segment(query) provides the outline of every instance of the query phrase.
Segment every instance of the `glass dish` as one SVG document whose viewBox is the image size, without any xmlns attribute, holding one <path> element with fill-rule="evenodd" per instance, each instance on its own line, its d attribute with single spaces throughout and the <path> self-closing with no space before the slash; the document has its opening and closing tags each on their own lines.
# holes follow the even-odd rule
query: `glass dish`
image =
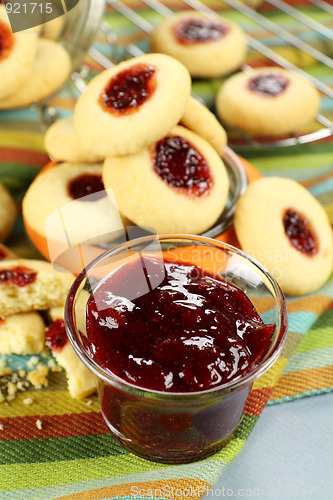
<svg viewBox="0 0 333 500">
<path fill-rule="evenodd" d="M 224 243 L 204 237 L 187 235 L 162 235 L 144 237 L 129 241 L 105 253 L 90 264 L 76 279 L 70 291 L 65 308 L 65 324 L 70 342 L 81 360 L 97 376 L 100 403 L 102 414 L 113 436 L 125 448 L 146 459 L 169 464 L 185 463 L 202 459 L 220 450 L 233 436 L 242 418 L 245 402 L 253 382 L 270 368 L 280 354 L 287 331 L 287 315 L 284 297 L 274 278 L 257 262 L 247 255 Z M 121 379 L 100 365 L 96 360 L 90 348 L 86 328 L 87 302 L 100 282 L 121 265 L 149 256 L 162 258 L 172 251 L 178 261 L 189 262 L 219 275 L 239 288 L 247 295 L 265 324 L 273 324 L 275 328 L 265 351 L 259 361 L 254 364 L 246 374 L 239 374 L 234 380 L 205 391 L 188 393 L 162 392 L 142 388 Z"/>
</svg>

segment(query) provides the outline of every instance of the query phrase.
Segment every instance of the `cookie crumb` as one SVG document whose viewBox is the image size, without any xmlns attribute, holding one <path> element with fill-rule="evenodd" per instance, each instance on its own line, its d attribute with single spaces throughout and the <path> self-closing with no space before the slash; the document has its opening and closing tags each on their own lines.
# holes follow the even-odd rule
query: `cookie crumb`
<svg viewBox="0 0 333 500">
<path fill-rule="evenodd" d="M 24 399 L 23 402 L 25 405 L 29 405 L 33 403 L 33 399 L 30 397 L 28 397 Z"/>
<path fill-rule="evenodd" d="M 11 375 L 12 373 L 12 369 L 3 367 L 0 367 L 0 376 L 2 376 Z"/>
<path fill-rule="evenodd" d="M 87 400 L 86 402 L 86 406 L 87 404 L 88 406 L 92 404 L 93 401 L 91 400 Z"/>
<path fill-rule="evenodd" d="M 32 371 L 28 374 L 28 378 L 32 385 L 37 388 L 46 387 L 48 386 L 48 381 L 46 377 L 47 377 L 49 371 L 47 367 L 45 366 L 41 366 L 38 370 L 34 370 Z"/>
<path fill-rule="evenodd" d="M 0 431 L 3 430 L 4 430 L 4 428 L 3 424 L 0 423 Z"/>
<path fill-rule="evenodd" d="M 40 419 L 39 419 L 37 420 L 36 421 L 36 426 L 40 431 L 42 428 L 42 423 Z"/>
</svg>

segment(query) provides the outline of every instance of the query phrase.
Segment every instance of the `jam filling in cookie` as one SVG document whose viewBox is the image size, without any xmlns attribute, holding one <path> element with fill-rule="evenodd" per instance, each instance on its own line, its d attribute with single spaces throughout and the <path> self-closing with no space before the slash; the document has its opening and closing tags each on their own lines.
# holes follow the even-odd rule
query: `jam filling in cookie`
<svg viewBox="0 0 333 500">
<path fill-rule="evenodd" d="M 251 302 L 242 290 L 221 278 L 192 264 L 179 262 L 168 259 L 162 260 L 146 256 L 144 260 L 145 275 L 150 283 L 154 282 L 153 288 L 146 294 L 147 281 L 142 278 L 142 259 L 120 268 L 102 281 L 88 300 L 87 309 L 87 334 L 92 355 L 99 363 L 124 380 L 152 390 L 179 392 L 187 392 L 207 390 L 245 375 L 259 362 L 274 331 L 274 325 L 264 324 Z"/>
<path fill-rule="evenodd" d="M 104 109 L 108 110 L 111 114 L 127 115 L 134 112 L 146 101 L 153 95 L 157 85 L 156 76 L 155 78 L 156 69 L 151 65 L 140 63 L 120 72 L 112 78 L 100 96 L 100 103 Z"/>
<path fill-rule="evenodd" d="M 10 283 L 18 287 L 23 287 L 28 285 L 36 281 L 37 276 L 37 272 L 32 269 L 22 266 L 18 266 L 8 269 L 4 269 L 0 270 L 0 283 Z"/>
<path fill-rule="evenodd" d="M 174 35 L 179 42 L 185 45 L 212 41 L 217 40 L 223 37 L 228 33 L 229 27 L 220 23 L 202 19 L 196 19 L 187 19 L 180 22 L 174 27 Z"/>
<path fill-rule="evenodd" d="M 68 184 L 68 192 L 71 197 L 75 200 L 83 198 L 82 201 L 96 201 L 106 196 L 106 192 L 104 186 L 101 175 L 93 174 L 83 174 L 78 176 L 71 180 Z M 84 198 L 90 194 L 89 198 Z"/>
<path fill-rule="evenodd" d="M 288 79 L 284 76 L 273 73 L 263 74 L 250 79 L 248 82 L 248 88 L 254 93 L 262 95 L 271 97 L 275 97 L 282 93 L 287 87 L 289 83 Z"/>
<path fill-rule="evenodd" d="M 66 334 L 65 324 L 63 319 L 56 319 L 49 327 L 45 335 L 46 341 L 50 349 L 56 351 L 61 351 L 68 341 L 67 332 Z"/>
<path fill-rule="evenodd" d="M 15 40 L 12 32 L 7 24 L 0 20 L 0 60 L 7 58 L 10 53 L 13 47 Z"/>
<path fill-rule="evenodd" d="M 173 135 L 169 135 L 159 141 L 156 145 L 153 154 L 153 163 L 155 172 L 170 186 L 185 190 L 188 194 L 198 196 L 206 195 L 212 186 L 213 182 L 207 162 L 199 152 L 192 144 L 182 137 Z"/>
<path fill-rule="evenodd" d="M 289 239 L 291 243 L 296 249 L 305 254 L 310 256 L 315 255 L 318 251 L 318 242 L 317 238 L 315 234 L 311 228 L 309 222 L 301 215 L 297 212 L 292 209 L 285 210 L 283 221 L 285 232 Z"/>
</svg>

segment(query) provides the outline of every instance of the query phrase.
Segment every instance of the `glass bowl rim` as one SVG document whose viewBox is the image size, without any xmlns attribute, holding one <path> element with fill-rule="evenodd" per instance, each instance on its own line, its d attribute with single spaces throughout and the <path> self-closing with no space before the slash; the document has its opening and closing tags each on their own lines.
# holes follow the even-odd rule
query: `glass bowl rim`
<svg viewBox="0 0 333 500">
<path fill-rule="evenodd" d="M 288 319 L 284 294 L 274 277 L 268 272 L 266 268 L 250 255 L 235 247 L 222 241 L 202 236 L 187 234 L 160 234 L 144 236 L 124 242 L 108 250 L 91 261 L 78 275 L 74 281 L 68 293 L 65 305 L 65 325 L 68 338 L 74 350 L 80 359 L 89 370 L 93 372 L 96 377 L 102 379 L 105 383 L 126 391 L 147 396 L 152 399 L 180 401 L 187 400 L 195 400 L 205 397 L 215 397 L 226 394 L 232 391 L 243 389 L 266 372 L 273 364 L 281 353 L 288 330 Z M 75 296 L 88 273 L 104 259 L 124 248 L 157 238 L 161 240 L 182 240 L 192 242 L 196 241 L 228 251 L 239 256 L 252 264 L 260 274 L 267 278 L 273 289 L 274 293 L 275 306 L 278 311 L 280 319 L 279 332 L 272 347 L 270 355 L 261 362 L 254 370 L 250 370 L 247 374 L 230 382 L 226 382 L 208 390 L 188 392 L 171 392 L 154 390 L 138 386 L 123 379 L 110 371 L 105 369 L 87 355 L 76 339 L 77 335 L 73 317 L 73 308 Z"/>
</svg>

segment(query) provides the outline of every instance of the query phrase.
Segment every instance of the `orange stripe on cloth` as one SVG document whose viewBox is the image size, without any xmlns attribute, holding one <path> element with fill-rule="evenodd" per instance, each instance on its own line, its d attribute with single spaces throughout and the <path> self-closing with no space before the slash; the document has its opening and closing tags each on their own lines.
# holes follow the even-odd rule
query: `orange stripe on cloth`
<svg viewBox="0 0 333 500">
<path fill-rule="evenodd" d="M 0 150 L 1 161 L 4 162 L 23 163 L 30 164 L 34 164 L 39 166 L 43 166 L 50 161 L 48 155 L 45 153 L 24 149 L 17 148 L 1 147 Z"/>
<path fill-rule="evenodd" d="M 270 399 L 273 400 L 295 395 L 315 390 L 320 390 L 320 389 L 333 387 L 333 371 L 331 366 L 327 366 L 325 367 L 312 369 L 302 370 L 284 375 L 281 376 L 278 383 L 272 392 Z"/>
<path fill-rule="evenodd" d="M 272 388 L 262 388 L 258 389 L 252 390 L 251 391 L 246 401 L 245 407 L 244 411 L 245 415 L 256 415 L 256 416 L 260 415 L 267 402 L 270 398 L 272 392 Z"/>
<path fill-rule="evenodd" d="M 96 412 L 88 412 L 90 413 L 70 414 L 58 415 L 38 417 L 34 416 L 7 418 L 1 419 L 3 429 L 0 434 L 0 441 L 8 440 L 27 439 L 55 438 L 87 435 L 108 434 L 109 430 L 101 414 Z M 37 418 L 42 424 L 42 429 L 37 429 L 36 422 Z"/>
<path fill-rule="evenodd" d="M 180 500 L 184 499 L 193 500 L 199 499 L 206 495 L 211 487 L 211 485 L 205 481 L 193 479 L 188 479 L 182 478 L 180 479 L 174 479 L 133 483 L 120 485 L 108 486 L 78 493 L 74 493 L 69 495 L 58 498 L 57 500 L 96 500 L 124 496 L 138 496 L 152 498 L 160 497 Z"/>
</svg>

